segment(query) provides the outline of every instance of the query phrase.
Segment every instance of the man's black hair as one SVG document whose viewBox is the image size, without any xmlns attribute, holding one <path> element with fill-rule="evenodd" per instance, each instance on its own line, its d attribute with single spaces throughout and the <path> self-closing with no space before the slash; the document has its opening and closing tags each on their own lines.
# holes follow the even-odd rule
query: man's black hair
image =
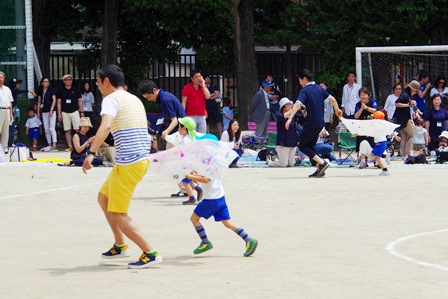
<svg viewBox="0 0 448 299">
<path fill-rule="evenodd" d="M 118 66 L 113 64 L 110 64 L 105 66 L 98 72 L 98 76 L 103 82 L 106 77 L 109 78 L 111 85 L 115 87 L 119 87 L 123 86 L 125 81 L 125 77 L 123 71 Z"/>
<path fill-rule="evenodd" d="M 301 79 L 305 78 L 309 81 L 314 81 L 314 77 L 313 73 L 309 70 L 308 69 L 304 69 L 300 71 L 299 72 L 297 77 Z"/>
<path fill-rule="evenodd" d="M 139 84 L 138 88 L 141 95 L 146 94 L 151 94 L 155 93 L 153 91 L 154 88 L 158 89 L 158 87 L 153 81 L 149 80 L 144 80 Z"/>
<path fill-rule="evenodd" d="M 193 78 L 195 74 L 200 73 L 201 73 L 201 70 L 197 69 L 192 69 L 190 72 L 190 78 Z"/>
</svg>

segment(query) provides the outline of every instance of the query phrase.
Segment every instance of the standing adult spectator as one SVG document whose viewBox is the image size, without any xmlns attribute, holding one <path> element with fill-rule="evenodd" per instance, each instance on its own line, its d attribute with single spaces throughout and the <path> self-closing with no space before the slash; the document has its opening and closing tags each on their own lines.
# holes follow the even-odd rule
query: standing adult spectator
<svg viewBox="0 0 448 299">
<path fill-rule="evenodd" d="M 104 213 L 115 238 L 115 242 L 110 250 L 102 254 L 103 258 L 129 257 L 128 247 L 125 243 L 125 236 L 138 245 L 143 252 L 138 261 L 128 264 L 128 268 L 146 268 L 162 262 L 161 256 L 151 246 L 134 220 L 128 214 L 129 206 L 136 186 L 146 173 L 149 166 L 150 141 L 147 129 L 147 122 L 145 109 L 140 99 L 124 90 L 122 86 L 124 82 L 124 75 L 121 69 L 115 65 L 107 65 L 99 71 L 97 81 L 98 87 L 104 98 L 102 102 L 102 121 L 85 159 L 83 165 L 84 172 L 92 168 L 92 162 L 98 149 L 111 131 L 114 138 L 117 149 L 116 163 L 109 176 L 101 188 L 98 197 L 98 201 Z"/>
<path fill-rule="evenodd" d="M 206 132 L 206 101 L 210 99 L 210 93 L 207 87 L 204 83 L 204 80 L 199 69 L 193 69 L 190 73 L 190 77 L 191 81 L 189 84 L 185 85 L 182 91 L 182 105 L 186 112 L 186 115 L 192 118 L 196 123 L 196 131 L 205 134 Z"/>
<path fill-rule="evenodd" d="M 56 90 L 50 86 L 50 81 L 48 77 L 43 77 L 40 82 L 41 85 L 38 90 L 38 102 L 37 113 L 43 124 L 44 129 L 47 142 L 50 150 L 57 151 L 57 136 L 55 127 L 56 125 L 56 115 L 55 111 L 56 105 Z"/>
<path fill-rule="evenodd" d="M 159 88 L 153 81 L 149 80 L 144 80 L 139 84 L 138 88 L 141 95 L 149 101 L 158 103 L 161 107 L 164 119 L 162 125 L 163 130 L 161 135 L 164 140 L 168 134 L 174 133 L 178 131 L 178 118 L 182 118 L 186 116 L 185 111 L 181 104 L 180 100 L 174 95 L 171 93 Z M 171 197 L 180 197 L 187 196 L 187 193 L 184 192 L 183 183 L 178 184 L 180 188 L 179 192 L 172 194 Z M 168 142 L 166 147 L 172 147 L 172 144 Z"/>
<path fill-rule="evenodd" d="M 346 116 L 346 118 L 354 118 L 355 110 L 355 106 L 359 101 L 359 89 L 362 87 L 354 81 L 356 81 L 356 73 L 351 71 L 347 75 L 347 79 L 348 83 L 344 85 L 343 90 L 341 107 L 343 112 Z"/>
<path fill-rule="evenodd" d="M 444 75 L 439 75 L 436 79 L 434 87 L 431 89 L 430 93 L 431 99 L 433 95 L 438 94 L 442 95 L 444 94 L 448 94 L 448 88 L 446 85 L 446 79 Z"/>
<path fill-rule="evenodd" d="M 13 112 L 12 110 L 13 106 L 13 97 L 11 91 L 8 87 L 4 85 L 5 79 L 5 74 L 0 71 L 0 142 L 3 149 L 7 154 L 8 152 L 9 126 L 10 123 L 13 119 Z"/>
<path fill-rule="evenodd" d="M 266 82 L 274 84 L 272 87 L 271 91 L 269 93 L 270 104 L 272 116 L 272 117 L 275 121 L 277 113 L 280 109 L 279 104 L 279 100 L 281 96 L 280 90 L 278 86 L 274 81 L 274 77 L 270 74 L 268 74 L 265 78 Z"/>
<path fill-rule="evenodd" d="M 89 118 L 91 122 L 94 122 L 93 115 L 94 117 L 93 108 L 95 104 L 95 99 L 93 94 L 91 91 L 89 82 L 85 82 L 82 84 L 81 91 L 81 95 L 83 106 L 84 116 Z"/>
<path fill-rule="evenodd" d="M 411 115 L 411 111 L 412 107 L 416 105 L 416 101 L 411 99 L 418 91 L 420 87 L 420 82 L 413 80 L 408 85 L 410 95 L 404 91 L 400 94 L 396 101 L 396 108 L 395 113 L 396 123 L 400 125 L 399 130 L 401 139 L 400 148 L 401 156 L 406 157 L 410 155 L 413 147 L 413 128 L 414 124 Z"/>
<path fill-rule="evenodd" d="M 438 148 L 440 140 L 439 137 L 442 132 L 446 130 L 447 126 L 448 116 L 447 110 L 441 107 L 441 94 L 436 94 L 431 97 L 433 107 L 426 111 L 424 118 L 425 122 L 425 127 L 429 134 L 429 139 L 428 150 L 432 151 Z"/>
<path fill-rule="evenodd" d="M 145 80 L 140 83 L 138 87 L 141 95 L 149 101 L 158 103 L 161 107 L 163 113 L 164 121 L 163 119 L 164 128 L 162 132 L 162 138 L 165 138 L 165 136 L 170 134 L 176 132 L 178 128 L 178 118 L 182 118 L 186 116 L 184 108 L 183 108 L 179 99 L 171 93 L 159 88 L 154 82 L 149 80 Z"/>
<path fill-rule="evenodd" d="M 14 101 L 12 106 L 13 110 L 13 117 L 14 115 L 14 108 L 17 106 L 19 93 L 20 94 L 25 94 L 29 93 L 33 95 L 34 96 L 36 96 L 36 93 L 32 90 L 26 90 L 20 89 L 20 86 L 23 81 L 20 79 L 14 78 L 9 81 L 9 85 Z M 10 123 L 9 132 L 8 147 L 11 147 L 13 143 L 14 139 L 14 133 L 18 124 L 14 122 L 16 121 Z"/>
<path fill-rule="evenodd" d="M 300 92 L 298 99 L 294 105 L 291 113 L 288 117 L 288 120 L 285 125 L 285 128 L 288 129 L 293 118 L 297 111 L 304 109 L 304 114 L 305 116 L 302 133 L 300 139 L 299 150 L 317 163 L 317 170 L 308 177 L 321 177 L 325 175 L 325 170 L 329 167 L 329 163 L 325 161 L 316 154 L 315 146 L 319 136 L 319 134 L 324 126 L 324 100 L 328 98 L 332 104 L 338 117 L 342 117 L 342 112 L 339 108 L 336 99 L 321 87 L 314 82 L 314 76 L 310 70 L 304 69 L 298 73 L 298 81 L 303 88 Z"/>
<path fill-rule="evenodd" d="M 384 108 L 387 112 L 388 117 L 389 121 L 393 121 L 394 116 L 396 107 L 395 105 L 396 101 L 403 91 L 402 86 L 400 83 L 396 83 L 393 87 L 393 93 L 388 96 L 385 103 Z"/>
<path fill-rule="evenodd" d="M 427 92 L 431 89 L 431 83 L 429 82 L 430 78 L 429 73 L 423 70 L 419 70 L 419 82 L 420 86 L 419 89 L 416 94 L 413 95 L 413 100 L 415 100 L 417 104 L 416 103 L 417 107 L 422 114 L 426 111 L 426 96 Z"/>
<path fill-rule="evenodd" d="M 252 100 L 251 105 L 251 110 L 252 119 L 256 124 L 256 131 L 255 135 L 260 136 L 267 137 L 267 131 L 269 123 L 271 111 L 270 108 L 270 104 L 269 93 L 274 85 L 274 83 L 269 83 L 266 81 L 262 81 L 262 87 L 255 95 Z"/>
<path fill-rule="evenodd" d="M 324 114 L 325 130 L 329 131 L 331 126 L 333 123 L 333 118 L 334 110 L 332 105 L 328 98 L 326 98 L 324 104 Z M 319 84 L 326 92 L 328 87 L 326 82 L 324 81 L 321 81 Z"/>
<path fill-rule="evenodd" d="M 223 116 L 223 131 L 227 130 L 230 120 L 232 120 L 234 118 L 234 114 L 232 106 L 231 99 L 227 97 L 223 99 L 223 108 L 222 112 Z"/>
<path fill-rule="evenodd" d="M 216 86 L 212 84 L 210 75 L 204 75 L 204 81 L 210 93 L 210 97 L 208 101 L 206 101 L 207 118 L 206 123 L 207 121 L 207 131 L 210 132 L 210 126 L 216 126 L 219 136 L 221 136 L 223 131 L 222 119 L 222 115 L 220 111 L 220 106 L 219 104 L 222 99 L 220 92 Z"/>
<path fill-rule="evenodd" d="M 289 116 L 292 112 L 292 108 L 293 102 L 286 97 L 281 99 L 279 104 L 280 110 L 276 115 L 277 127 L 276 149 L 279 159 L 280 160 L 274 161 L 268 161 L 268 165 L 271 167 L 293 167 L 295 163 L 295 156 L 297 145 L 299 141 L 299 137 L 296 130 L 296 117 L 293 117 L 288 129 L 286 129 L 285 124 L 287 121 Z"/>
<path fill-rule="evenodd" d="M 58 93 L 57 97 L 57 101 L 58 121 L 63 123 L 63 127 L 65 132 L 65 136 L 68 147 L 65 151 L 71 151 L 72 147 L 72 138 L 71 129 L 78 131 L 79 127 L 80 120 L 80 116 L 83 117 L 84 113 L 81 93 L 74 87 L 72 86 L 73 82 L 73 76 L 69 74 L 65 74 L 62 79 L 65 86 Z"/>
</svg>

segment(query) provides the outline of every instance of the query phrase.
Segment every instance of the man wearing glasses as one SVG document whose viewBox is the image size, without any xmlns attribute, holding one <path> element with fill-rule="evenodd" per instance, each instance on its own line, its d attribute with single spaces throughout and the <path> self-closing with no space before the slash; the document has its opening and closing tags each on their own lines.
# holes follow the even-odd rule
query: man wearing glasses
<svg viewBox="0 0 448 299">
<path fill-rule="evenodd" d="M 77 89 L 72 86 L 73 82 L 73 77 L 69 74 L 65 74 L 62 79 L 65 86 L 58 93 L 57 97 L 57 101 L 58 121 L 63 123 L 64 130 L 68 148 L 66 151 L 71 151 L 72 147 L 72 138 L 71 129 L 78 131 L 79 128 L 80 118 L 84 116 L 83 106 L 81 93 Z"/>
</svg>

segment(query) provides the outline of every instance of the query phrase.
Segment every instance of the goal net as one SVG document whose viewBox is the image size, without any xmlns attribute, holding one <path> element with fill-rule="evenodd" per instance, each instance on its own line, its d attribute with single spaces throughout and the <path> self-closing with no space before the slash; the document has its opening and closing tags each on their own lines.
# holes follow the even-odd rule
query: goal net
<svg viewBox="0 0 448 299">
<path fill-rule="evenodd" d="M 430 75 L 430 82 L 434 83 L 437 77 L 440 75 L 448 76 L 448 46 L 414 46 L 410 47 L 384 47 L 362 48 L 356 48 L 357 64 L 357 75 L 358 83 L 368 88 L 380 106 L 384 106 L 385 101 L 388 95 L 392 93 L 393 85 L 396 83 L 407 84 L 414 79 L 419 70 L 426 70 Z"/>
</svg>

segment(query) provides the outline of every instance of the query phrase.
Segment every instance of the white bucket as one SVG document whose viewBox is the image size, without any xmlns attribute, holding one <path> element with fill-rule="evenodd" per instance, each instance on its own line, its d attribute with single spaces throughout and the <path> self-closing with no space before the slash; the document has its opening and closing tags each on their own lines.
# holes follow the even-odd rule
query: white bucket
<svg viewBox="0 0 448 299">
<path fill-rule="evenodd" d="M 2 146 L 1 145 L 0 143 L 0 163 L 4 163 L 8 162 L 8 160 L 4 152 L 4 150 Z"/>
<path fill-rule="evenodd" d="M 9 152 L 10 156 L 10 162 L 21 162 L 27 160 L 29 155 L 29 149 L 26 147 L 17 146 L 15 147 L 10 148 Z"/>
</svg>

